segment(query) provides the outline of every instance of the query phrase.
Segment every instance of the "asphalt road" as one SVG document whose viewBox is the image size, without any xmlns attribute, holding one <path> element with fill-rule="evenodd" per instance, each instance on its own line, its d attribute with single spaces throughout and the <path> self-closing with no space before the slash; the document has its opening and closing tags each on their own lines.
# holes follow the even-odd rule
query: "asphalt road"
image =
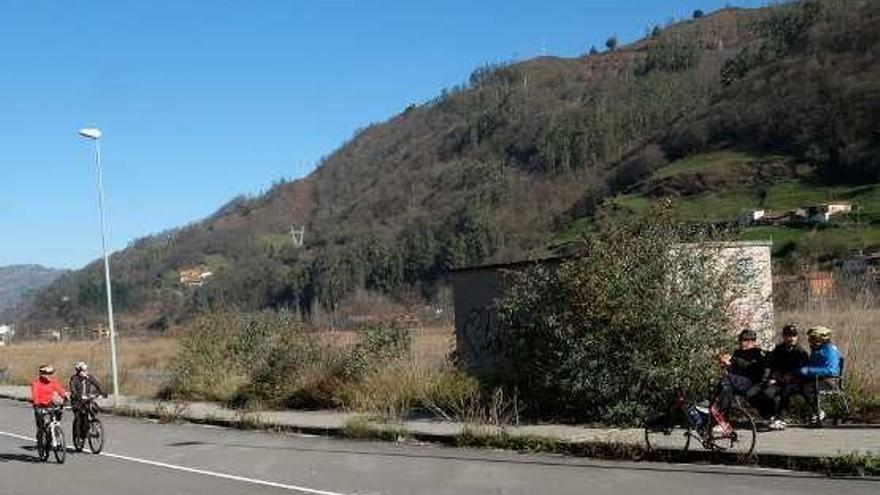
<svg viewBox="0 0 880 495">
<path fill-rule="evenodd" d="M 303 494 L 328 495 L 381 494 L 630 494 L 635 493 L 790 494 L 880 494 L 880 482 L 868 480 L 833 480 L 810 475 L 760 469 L 677 466 L 660 464 L 603 462 L 552 456 L 451 448 L 423 445 L 400 445 L 242 431 L 194 425 L 168 425 L 132 419 L 104 416 L 107 439 L 105 455 L 69 454 L 65 465 L 37 462 L 32 440 L 32 414 L 28 405 L 0 399 L 0 494 L 47 494 L 55 491 L 69 495 L 109 493 L 140 494 Z M 64 422 L 69 433 L 69 411 Z"/>
</svg>

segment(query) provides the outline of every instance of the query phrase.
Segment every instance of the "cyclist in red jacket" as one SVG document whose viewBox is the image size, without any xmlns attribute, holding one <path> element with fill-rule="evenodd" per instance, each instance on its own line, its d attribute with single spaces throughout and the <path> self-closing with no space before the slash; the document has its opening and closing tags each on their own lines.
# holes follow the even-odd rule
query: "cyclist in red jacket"
<svg viewBox="0 0 880 495">
<path fill-rule="evenodd" d="M 36 426 L 38 432 L 41 427 L 48 408 L 63 405 L 67 394 L 66 390 L 63 388 L 54 375 L 54 368 L 50 365 L 44 365 L 39 368 L 39 376 L 31 383 L 31 401 L 34 409 Z"/>
</svg>

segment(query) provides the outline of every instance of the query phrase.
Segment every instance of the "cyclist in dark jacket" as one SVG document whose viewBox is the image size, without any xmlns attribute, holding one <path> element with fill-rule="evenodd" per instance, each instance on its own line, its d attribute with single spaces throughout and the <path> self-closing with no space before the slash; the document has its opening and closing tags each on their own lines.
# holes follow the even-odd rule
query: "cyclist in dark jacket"
<svg viewBox="0 0 880 495">
<path fill-rule="evenodd" d="M 734 395 L 741 395 L 752 401 L 760 394 L 761 385 L 767 376 L 768 372 L 767 360 L 764 351 L 756 344 L 757 336 L 755 331 L 747 329 L 741 332 L 738 339 L 741 347 L 730 354 L 719 355 L 719 360 L 726 370 L 725 375 L 719 380 L 716 390 L 719 408 L 723 411 L 727 411 L 732 402 Z"/>
<path fill-rule="evenodd" d="M 92 376 L 88 373 L 88 365 L 84 362 L 78 362 L 75 367 L 75 374 L 71 377 L 69 385 L 69 390 L 71 397 L 71 404 L 72 408 L 76 414 L 80 414 L 84 400 L 91 396 L 99 395 L 104 396 L 106 395 L 97 379 Z"/>
<path fill-rule="evenodd" d="M 808 361 L 809 355 L 798 343 L 798 330 L 795 324 L 788 324 L 782 330 L 782 342 L 776 345 L 770 355 L 770 374 L 764 389 L 764 394 L 771 407 L 769 429 L 782 430 L 787 426 L 785 415 L 789 405 L 791 396 L 801 392 L 801 381 L 798 376 L 798 372 Z"/>
</svg>

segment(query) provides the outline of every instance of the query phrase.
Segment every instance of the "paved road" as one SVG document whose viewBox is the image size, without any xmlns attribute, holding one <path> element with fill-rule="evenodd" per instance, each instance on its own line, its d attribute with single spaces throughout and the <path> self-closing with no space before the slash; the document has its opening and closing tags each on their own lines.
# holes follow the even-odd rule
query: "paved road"
<svg viewBox="0 0 880 495">
<path fill-rule="evenodd" d="M 106 455 L 74 454 L 64 465 L 37 463 L 32 446 L 32 415 L 28 405 L 0 399 L 0 494 L 45 494 L 54 490 L 71 495 L 104 493 L 147 494 L 304 494 L 329 495 L 380 494 L 627 494 L 631 493 L 794 494 L 876 494 L 880 489 L 880 482 L 868 480 L 833 480 L 807 475 L 765 470 L 603 462 L 541 455 L 531 455 L 419 445 L 402 445 L 240 431 L 192 425 L 166 425 L 126 418 L 104 417 L 108 438 Z M 69 416 L 65 421 L 69 432 Z"/>
</svg>

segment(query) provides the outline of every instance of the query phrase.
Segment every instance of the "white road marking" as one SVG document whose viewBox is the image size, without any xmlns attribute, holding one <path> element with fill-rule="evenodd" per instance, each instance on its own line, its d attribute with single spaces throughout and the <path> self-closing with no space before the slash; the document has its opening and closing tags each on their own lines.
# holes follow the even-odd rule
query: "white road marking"
<svg viewBox="0 0 880 495">
<path fill-rule="evenodd" d="M 207 476 L 253 484 L 282 489 L 313 495 L 354 495 L 322 490 L 305 487 L 274 482 L 223 473 L 177 465 L 105 452 L 99 454 L 109 458 L 149 465 L 162 468 Z M 35 438 L 13 433 L 0 431 L 0 435 L 27 441 L 34 442 Z"/>
</svg>

